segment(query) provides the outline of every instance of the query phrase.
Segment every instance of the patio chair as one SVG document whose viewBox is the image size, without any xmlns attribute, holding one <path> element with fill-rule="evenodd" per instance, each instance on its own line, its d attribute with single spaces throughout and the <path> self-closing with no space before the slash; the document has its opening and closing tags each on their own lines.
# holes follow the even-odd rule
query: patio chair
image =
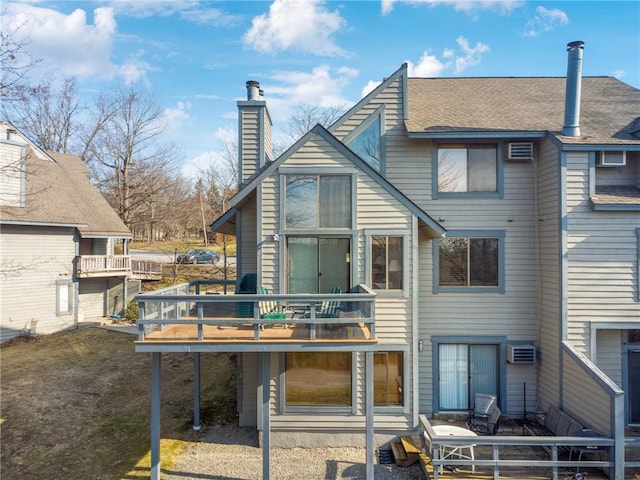
<svg viewBox="0 0 640 480">
<path fill-rule="evenodd" d="M 317 317 L 324 318 L 330 318 L 337 317 L 338 311 L 341 310 L 341 300 L 328 300 L 322 302 L 318 311 Z M 341 287 L 334 287 L 331 292 L 331 294 L 341 294 L 342 292 Z"/>
<path fill-rule="evenodd" d="M 286 319 L 287 315 L 284 308 L 276 301 L 261 301 L 259 304 L 259 308 L 260 318 L 263 319 L 273 320 Z M 268 295 L 271 293 L 266 287 L 257 287 L 257 294 L 264 295 Z M 276 322 L 283 324 L 285 328 L 288 328 L 288 324 L 284 322 Z M 266 324 L 260 324 L 260 328 L 264 330 Z"/>
<path fill-rule="evenodd" d="M 497 405 L 497 400 L 496 396 L 487 394 L 476 393 L 474 410 L 468 420 L 467 425 L 469 429 L 477 433 L 492 435 L 496 433 L 501 412 Z"/>
</svg>

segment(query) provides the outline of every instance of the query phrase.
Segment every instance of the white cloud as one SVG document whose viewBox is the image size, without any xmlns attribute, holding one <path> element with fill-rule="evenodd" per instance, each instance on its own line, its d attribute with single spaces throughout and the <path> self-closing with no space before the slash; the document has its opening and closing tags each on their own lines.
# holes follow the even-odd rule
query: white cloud
<svg viewBox="0 0 640 480">
<path fill-rule="evenodd" d="M 436 56 L 431 54 L 426 50 L 416 65 L 414 65 L 411 61 L 407 61 L 408 67 L 408 75 L 412 77 L 436 77 L 440 75 L 446 66 L 446 64 L 440 61 Z M 443 56 L 447 54 L 446 50 Z"/>
<path fill-rule="evenodd" d="M 257 51 L 273 54 L 285 50 L 294 50 L 324 56 L 347 56 L 347 52 L 341 49 L 334 41 L 333 34 L 346 26 L 346 20 L 336 11 L 329 11 L 324 5 L 324 0 L 274 0 L 269 9 L 269 13 L 255 17 L 252 22 L 252 27 L 244 34 L 243 41 L 246 46 Z"/>
<path fill-rule="evenodd" d="M 468 68 L 479 64 L 481 60 L 481 55 L 490 51 L 489 47 L 485 44 L 478 42 L 476 43 L 475 47 L 470 47 L 467 39 L 459 35 L 457 42 L 464 55 L 455 57 L 455 73 L 457 74 L 461 73 Z"/>
<path fill-rule="evenodd" d="M 383 82 L 370 80 L 363 88 L 361 92 L 361 97 L 363 98 L 372 91 L 380 85 Z"/>
<path fill-rule="evenodd" d="M 166 17 L 177 15 L 184 20 L 198 24 L 202 24 L 214 26 L 227 26 L 237 24 L 240 20 L 239 16 L 226 13 L 225 11 L 218 8 L 209 7 L 198 1 L 190 0 L 155 1 L 149 0 L 145 1 L 137 0 L 115 0 L 110 2 L 110 5 L 119 16 L 124 16 L 136 18 L 145 18 L 157 16 Z"/>
<path fill-rule="evenodd" d="M 611 75 L 620 80 L 621 79 L 625 76 L 625 70 L 621 69 L 616 69 Z"/>
<path fill-rule="evenodd" d="M 468 40 L 464 36 L 459 36 L 456 41 L 459 47 L 458 51 L 451 48 L 445 48 L 440 58 L 432 53 L 428 50 L 424 52 L 417 64 L 407 61 L 408 67 L 408 75 L 412 77 L 437 77 L 449 70 L 453 70 L 454 74 L 459 74 L 468 68 L 479 64 L 482 59 L 482 54 L 490 51 L 489 46 L 481 42 L 477 42 L 475 46 L 471 47 Z"/>
<path fill-rule="evenodd" d="M 201 173 L 207 171 L 212 166 L 217 164 L 221 168 L 225 168 L 226 145 L 232 142 L 237 142 L 237 132 L 234 128 L 228 127 L 220 127 L 215 131 L 213 135 L 219 142 L 219 149 L 204 152 L 184 162 L 181 168 L 181 174 L 184 178 L 191 179 L 195 179 L 199 177 Z"/>
<path fill-rule="evenodd" d="M 96 8 L 93 12 L 93 25 L 88 22 L 86 11 L 77 9 L 67 15 L 47 8 L 21 3 L 6 3 L 3 19 L 3 28 L 15 33 L 15 40 L 27 42 L 26 49 L 33 59 L 42 60 L 31 73 L 35 76 L 43 76 L 55 72 L 63 76 L 75 76 L 81 79 L 93 77 L 108 78 L 120 76 L 130 83 L 144 77 L 150 66 L 135 59 L 129 59 L 121 65 L 113 64 L 111 58 L 113 42 L 117 32 L 117 25 L 112 7 Z"/>
<path fill-rule="evenodd" d="M 557 28 L 569 24 L 569 19 L 566 13 L 556 8 L 548 9 L 542 6 L 538 6 L 536 9 L 536 14 L 533 18 L 529 20 L 525 26 L 525 30 L 523 34 L 526 37 L 536 37 L 542 33 L 554 30 Z"/>
<path fill-rule="evenodd" d="M 164 123 L 169 131 L 174 131 L 186 120 L 190 118 L 189 114 L 186 112 L 192 107 L 191 103 L 187 102 L 180 101 L 173 107 L 168 107 L 163 111 L 163 115 Z"/>
<path fill-rule="evenodd" d="M 348 67 L 344 67 L 333 70 L 327 65 L 319 65 L 310 72 L 294 71 L 280 71 L 269 76 L 274 83 L 262 86 L 268 99 L 270 110 L 279 111 L 283 108 L 286 113 L 293 106 L 305 103 L 316 105 L 320 107 L 331 107 L 347 105 L 351 103 L 340 94 L 349 82 L 359 74 L 358 70 Z M 288 118 L 287 114 L 284 118 Z"/>
<path fill-rule="evenodd" d="M 479 10 L 485 10 L 490 9 L 499 11 L 502 14 L 508 15 L 516 8 L 520 7 L 524 4 L 524 0 L 382 0 L 381 5 L 383 15 L 389 14 L 393 9 L 394 4 L 401 3 L 416 5 L 424 4 L 433 7 L 441 5 L 453 6 L 454 10 L 459 11 L 471 16 L 475 16 Z"/>
</svg>

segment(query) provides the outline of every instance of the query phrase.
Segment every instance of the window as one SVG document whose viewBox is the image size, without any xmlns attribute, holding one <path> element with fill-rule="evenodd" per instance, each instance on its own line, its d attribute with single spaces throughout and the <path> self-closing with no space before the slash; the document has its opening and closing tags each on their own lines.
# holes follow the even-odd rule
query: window
<svg viewBox="0 0 640 480">
<path fill-rule="evenodd" d="M 287 229 L 315 229 L 338 228 L 350 228 L 352 220 L 352 180 L 350 175 L 286 175 L 286 190 L 285 223 Z"/>
<path fill-rule="evenodd" d="M 403 356 L 402 352 L 374 352 L 374 406 L 403 406 Z"/>
<path fill-rule="evenodd" d="M 67 281 L 61 280 L 56 282 L 56 312 L 58 316 L 67 314 L 71 313 L 72 301 L 72 284 Z"/>
<path fill-rule="evenodd" d="M 376 119 L 349 142 L 349 147 L 372 167 L 380 172 L 382 146 L 381 141 L 381 120 L 379 116 Z"/>
<path fill-rule="evenodd" d="M 435 293 L 442 292 L 468 291 L 473 288 L 479 291 L 504 293 L 504 232 L 488 232 L 462 236 L 450 231 L 451 237 L 434 240 L 434 254 L 437 267 L 434 271 L 436 277 L 434 283 Z"/>
<path fill-rule="evenodd" d="M 336 287 L 340 287 L 343 292 L 348 292 L 351 286 L 350 276 L 351 270 L 350 238 L 319 237 L 311 236 L 288 236 L 287 241 L 287 293 L 329 293 Z"/>
<path fill-rule="evenodd" d="M 448 194 L 499 194 L 498 167 L 498 150 L 496 145 L 442 145 L 437 148 L 437 192 Z"/>
<path fill-rule="evenodd" d="M 371 240 L 372 282 L 372 288 L 379 290 L 401 290 L 403 287 L 403 238 L 396 236 L 372 236 Z"/>
<path fill-rule="evenodd" d="M 287 352 L 285 356 L 285 406 L 294 406 L 350 407 L 352 403 L 352 355 L 348 352 Z"/>
</svg>

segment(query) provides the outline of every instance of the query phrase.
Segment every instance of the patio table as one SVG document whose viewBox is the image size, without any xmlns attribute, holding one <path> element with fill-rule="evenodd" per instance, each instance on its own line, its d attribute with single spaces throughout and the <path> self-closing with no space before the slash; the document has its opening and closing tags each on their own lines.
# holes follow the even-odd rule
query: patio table
<svg viewBox="0 0 640 480">
<path fill-rule="evenodd" d="M 466 445 L 439 445 L 440 458 L 443 460 L 449 458 L 456 457 L 462 459 L 475 459 L 474 450 L 475 444 L 470 444 Z M 476 433 L 468 429 L 453 425 L 436 425 L 432 427 L 434 432 L 439 436 L 470 437 L 477 437 Z M 472 473 L 475 473 L 475 465 L 472 465 Z M 443 471 L 443 464 L 440 468 L 441 474 Z M 464 450 L 469 450 L 465 454 Z"/>
</svg>

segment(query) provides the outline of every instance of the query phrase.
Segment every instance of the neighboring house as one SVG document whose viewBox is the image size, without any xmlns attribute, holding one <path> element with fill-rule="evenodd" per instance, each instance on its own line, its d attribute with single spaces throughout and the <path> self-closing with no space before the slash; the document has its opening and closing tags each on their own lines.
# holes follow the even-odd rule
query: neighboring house
<svg viewBox="0 0 640 480">
<path fill-rule="evenodd" d="M 255 271 L 259 284 L 280 293 L 327 293 L 336 285 L 345 291 L 362 282 L 376 292 L 376 379 L 392 372 L 394 381 L 383 385 L 390 394 L 376 399 L 376 431 L 414 428 L 418 413 L 465 412 L 472 407 L 475 392 L 497 394 L 502 411 L 512 419 L 549 404 L 564 405 L 571 396 L 561 348 L 565 340 L 626 392 L 625 423 L 640 423 L 640 311 L 638 278 L 640 222 L 640 91 L 610 77 L 580 78 L 582 44 L 570 44 L 568 78 L 410 78 L 404 65 L 327 129 L 317 126 L 277 159 L 270 159 L 270 119 L 257 85 L 248 82 L 249 100 L 238 102 L 240 121 L 240 189 L 232 201 L 233 209 L 212 226 L 229 232 L 228 218 L 237 218 L 238 276 Z M 316 415 L 324 410 L 309 397 L 307 408 L 288 408 L 286 397 L 290 353 L 281 355 L 272 368 L 278 379 L 274 388 L 285 392 L 270 424 L 279 431 L 347 431 L 361 421 L 356 415 Z M 256 425 L 255 355 L 243 355 L 240 424 Z M 578 417 L 590 416 L 583 409 L 605 412 L 604 424 L 611 420 L 598 395 L 593 395 L 594 406 L 583 398 Z M 354 374 L 354 398 L 346 398 L 345 406 L 357 402 L 362 385 Z M 361 364 L 356 355 L 344 367 L 353 374 Z M 311 379 L 317 390 L 321 379 Z"/>
<path fill-rule="evenodd" d="M 159 391 L 160 353 L 167 351 L 239 351 L 238 401 L 240 425 L 259 427 L 268 445 L 360 445 L 366 425 L 368 456 L 372 415 L 376 433 L 396 434 L 417 428 L 419 414 L 468 413 L 476 392 L 495 394 L 503 414 L 513 419 L 556 404 L 599 433 L 616 439 L 615 464 L 624 463 L 624 424 L 640 423 L 640 330 L 639 271 L 640 253 L 640 91 L 612 77 L 581 77 L 582 42 L 569 43 L 568 78 L 408 78 L 405 64 L 327 129 L 317 125 L 277 159 L 271 155 L 271 119 L 258 82 L 247 82 L 248 100 L 239 102 L 239 190 L 228 211 L 211 225 L 214 231 L 236 234 L 238 279 L 250 274 L 277 299 L 290 302 L 302 294 L 326 294 L 339 286 L 346 302 L 355 292 L 374 291 L 375 342 L 369 345 L 300 338 L 297 343 L 262 338 L 256 327 L 256 341 L 214 339 L 215 331 L 200 327 L 197 336 L 178 336 L 176 329 L 141 338 L 136 350 L 155 354 L 155 391 Z M 152 430 L 159 427 L 159 393 L 153 395 Z M 148 311 L 159 312 L 162 297 L 145 296 Z M 155 312 L 144 317 L 148 325 L 160 317 Z M 368 407 L 373 383 L 373 415 Z"/>
<path fill-rule="evenodd" d="M 138 292 L 138 282 L 126 283 L 131 270 L 131 259 L 127 253 L 127 244 L 132 235 L 98 190 L 89 180 L 89 171 L 79 157 L 41 150 L 8 122 L 0 122 L 0 203 L 1 295 L 0 339 L 4 341 L 23 333 L 46 334 L 72 327 L 89 318 L 109 316 L 123 309 L 124 297 L 131 297 Z"/>
</svg>

